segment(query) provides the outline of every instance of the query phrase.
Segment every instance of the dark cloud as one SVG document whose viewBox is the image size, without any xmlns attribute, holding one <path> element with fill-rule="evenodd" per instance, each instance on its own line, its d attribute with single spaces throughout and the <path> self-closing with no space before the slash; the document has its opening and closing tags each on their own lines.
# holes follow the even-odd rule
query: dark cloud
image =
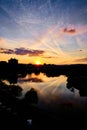
<svg viewBox="0 0 87 130">
<path fill-rule="evenodd" d="M 48 58 L 48 59 L 52 58 L 56 58 L 57 57 L 49 56 L 44 56 L 41 58 Z"/>
<path fill-rule="evenodd" d="M 14 54 L 14 50 L 2 48 L 0 48 L 0 53 L 9 54 Z"/>
<path fill-rule="evenodd" d="M 44 53 L 46 52 L 42 50 L 29 50 L 29 55 L 32 56 L 38 56 L 43 54 Z"/>
<path fill-rule="evenodd" d="M 80 49 L 79 51 L 84 51 Z"/>
<path fill-rule="evenodd" d="M 0 54 L 1 52 L 2 51 L 6 50 L 4 48 L 0 48 Z"/>
<path fill-rule="evenodd" d="M 22 83 L 23 82 L 43 82 L 43 80 L 38 78 L 31 78 L 27 79 L 19 79 L 18 81 Z"/>
<path fill-rule="evenodd" d="M 2 48 L 0 48 L 0 53 L 9 54 L 23 55 L 36 56 L 38 56 L 46 52 L 42 50 L 32 50 L 34 49 L 30 50 L 32 49 L 19 48 L 15 48 L 14 50 Z"/>
<path fill-rule="evenodd" d="M 76 33 L 76 29 L 72 28 L 70 29 L 66 28 L 62 31 L 65 33 L 71 34 L 75 34 Z"/>
<path fill-rule="evenodd" d="M 29 54 L 29 50 L 24 48 L 15 48 L 15 54 L 18 55 L 25 55 Z"/>
<path fill-rule="evenodd" d="M 83 57 L 85 58 L 76 59 L 75 62 L 87 62 L 87 57 Z"/>
</svg>

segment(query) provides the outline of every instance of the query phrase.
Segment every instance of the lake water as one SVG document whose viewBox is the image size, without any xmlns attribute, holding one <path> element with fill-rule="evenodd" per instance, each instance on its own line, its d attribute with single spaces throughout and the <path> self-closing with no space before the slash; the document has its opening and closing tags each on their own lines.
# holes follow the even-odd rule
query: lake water
<svg viewBox="0 0 87 130">
<path fill-rule="evenodd" d="M 74 107 L 76 108 L 81 107 L 81 108 L 85 106 L 87 101 L 87 97 L 86 96 L 82 96 L 82 98 L 79 93 L 79 90 L 74 88 L 68 89 L 67 86 L 67 76 L 63 75 L 58 76 L 54 77 L 48 77 L 43 73 L 39 73 L 41 74 L 35 75 L 33 72 L 32 74 L 28 74 L 24 77 L 18 78 L 17 83 L 17 84 L 21 86 L 23 90 L 22 93 L 22 97 L 24 96 L 26 92 L 30 90 L 32 88 L 33 88 L 37 91 L 38 97 L 38 103 L 37 105 L 42 108 L 47 109 L 51 108 L 53 109 L 58 108 L 61 104 L 61 106 L 64 105 L 70 104 Z"/>
</svg>

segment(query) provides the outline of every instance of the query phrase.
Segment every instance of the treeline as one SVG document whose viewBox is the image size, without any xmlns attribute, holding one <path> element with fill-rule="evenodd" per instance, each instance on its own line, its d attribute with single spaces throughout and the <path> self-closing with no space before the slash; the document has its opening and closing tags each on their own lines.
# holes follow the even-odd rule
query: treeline
<svg viewBox="0 0 87 130">
<path fill-rule="evenodd" d="M 7 75 L 11 75 L 11 77 L 13 73 L 13 75 L 22 76 L 26 76 L 24 75 L 32 73 L 39 74 L 41 72 L 46 74 L 46 75 L 50 77 L 51 76 L 57 76 L 61 74 L 69 76 L 67 75 L 87 75 L 87 64 L 78 64 L 66 65 L 62 65 L 46 64 L 41 65 L 27 64 L 19 64 L 17 59 L 11 59 L 7 62 L 3 61 L 0 62 L 0 75 L 6 76 Z"/>
</svg>

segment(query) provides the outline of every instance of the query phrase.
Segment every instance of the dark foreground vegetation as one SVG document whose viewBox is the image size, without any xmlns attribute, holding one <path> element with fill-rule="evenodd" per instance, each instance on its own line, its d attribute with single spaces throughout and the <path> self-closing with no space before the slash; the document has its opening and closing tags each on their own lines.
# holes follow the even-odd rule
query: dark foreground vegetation
<svg viewBox="0 0 87 130">
<path fill-rule="evenodd" d="M 35 66 L 35 65 L 30 64 L 24 65 L 26 64 L 18 64 L 18 61 L 15 59 L 11 59 L 7 62 L 0 62 L 0 129 L 6 129 L 4 128 L 11 129 L 24 129 L 22 130 L 31 129 L 44 129 L 48 128 L 56 129 L 65 127 L 65 129 L 69 129 L 71 128 L 75 129 L 76 127 L 78 128 L 79 126 L 83 128 L 84 129 L 86 125 L 87 117 L 87 104 L 85 104 L 84 108 L 82 107 L 81 109 L 75 108 L 72 107 L 72 104 L 68 103 L 60 105 L 60 106 L 57 110 L 57 114 L 52 113 L 52 111 L 41 109 L 37 107 L 38 101 L 38 96 L 37 92 L 33 88 L 25 94 L 24 98 L 21 99 L 19 98 L 22 93 L 22 89 L 21 86 L 16 85 L 18 77 L 24 77 L 28 74 L 34 73 L 38 75 L 41 72 L 45 74 L 49 77 L 51 77 L 58 76 L 62 74 L 67 76 L 67 83 L 66 87 L 71 91 L 72 91 L 73 93 L 75 88 L 79 90 L 79 92 L 80 96 L 85 97 L 87 96 L 87 65 L 53 65 L 47 64 Z M 8 80 L 10 84 L 8 85 L 1 81 L 4 80 Z"/>
</svg>

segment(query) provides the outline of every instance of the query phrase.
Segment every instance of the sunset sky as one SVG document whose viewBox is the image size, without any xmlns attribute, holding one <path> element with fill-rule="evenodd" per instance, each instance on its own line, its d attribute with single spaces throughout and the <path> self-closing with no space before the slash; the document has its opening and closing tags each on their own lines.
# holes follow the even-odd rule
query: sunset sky
<svg viewBox="0 0 87 130">
<path fill-rule="evenodd" d="M 0 61 L 8 61 L 8 59 L 13 58 L 17 58 L 20 64 L 21 63 L 35 63 L 35 61 L 40 61 L 41 63 L 60 64 L 76 64 L 80 63 L 83 64 L 87 64 L 87 0 L 0 0 Z"/>
</svg>

